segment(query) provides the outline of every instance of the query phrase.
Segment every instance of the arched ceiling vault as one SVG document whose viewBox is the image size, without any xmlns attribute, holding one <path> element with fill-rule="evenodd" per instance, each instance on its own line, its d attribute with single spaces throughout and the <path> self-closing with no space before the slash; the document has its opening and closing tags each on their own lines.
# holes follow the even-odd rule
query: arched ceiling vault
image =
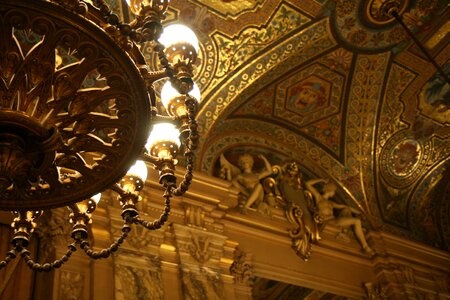
<svg viewBox="0 0 450 300">
<path fill-rule="evenodd" d="M 450 87 L 395 21 L 383 18 L 377 10 L 382 0 L 279 1 L 271 0 L 244 1 L 232 0 L 175 0 L 172 19 L 178 19 L 194 28 L 202 43 L 197 78 L 203 97 L 198 116 L 202 136 L 198 154 L 197 169 L 215 176 L 219 156 L 224 153 L 241 152 L 265 153 L 275 165 L 289 159 L 297 160 L 309 177 L 329 177 L 340 185 L 342 198 L 350 204 L 363 210 L 373 226 L 447 249 L 450 244 L 449 229 L 450 107 Z M 450 73 L 450 10 L 445 0 L 392 0 L 398 3 L 405 23 L 413 31 L 442 69 Z"/>
</svg>

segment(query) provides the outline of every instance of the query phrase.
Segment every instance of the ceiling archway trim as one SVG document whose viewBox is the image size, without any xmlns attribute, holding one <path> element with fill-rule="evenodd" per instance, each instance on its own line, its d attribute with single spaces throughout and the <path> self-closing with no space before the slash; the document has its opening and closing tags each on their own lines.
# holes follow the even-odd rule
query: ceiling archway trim
<svg viewBox="0 0 450 300">
<path fill-rule="evenodd" d="M 223 151 L 237 143 L 241 144 L 250 143 L 264 147 L 268 147 L 299 161 L 309 162 L 306 166 L 315 173 L 325 175 L 333 178 L 343 186 L 352 196 L 353 201 L 360 202 L 355 199 L 361 199 L 362 192 L 359 179 L 348 175 L 348 169 L 322 149 L 310 141 L 283 127 L 282 127 L 256 120 L 245 120 L 245 122 L 240 122 L 243 120 L 233 119 L 226 122 L 222 127 L 218 129 L 216 134 L 208 139 L 208 143 L 205 146 L 205 150 L 199 158 L 201 162 L 201 171 L 212 174 L 214 163 Z M 320 169 L 320 172 L 315 172 L 316 169 Z"/>
<path fill-rule="evenodd" d="M 339 184 L 343 191 L 345 202 L 357 207 L 367 213 L 367 212 L 354 194 L 361 194 L 354 181 L 341 180 L 342 176 L 346 172 L 344 167 L 332 159 L 328 156 L 324 155 L 323 150 L 317 148 L 307 141 L 303 140 L 298 140 L 296 135 L 282 128 L 278 128 L 268 135 L 264 122 L 255 121 L 253 125 L 243 128 L 241 124 L 227 124 L 228 132 L 215 137 L 209 140 L 207 151 L 201 158 L 204 167 L 203 171 L 209 174 L 213 174 L 214 170 L 214 164 L 222 153 L 233 147 L 246 145 L 247 146 L 260 147 L 266 149 L 270 149 L 281 155 L 289 157 L 297 161 L 311 173 L 319 178 L 331 178 Z M 235 130 L 239 127 L 239 131 Z"/>
</svg>

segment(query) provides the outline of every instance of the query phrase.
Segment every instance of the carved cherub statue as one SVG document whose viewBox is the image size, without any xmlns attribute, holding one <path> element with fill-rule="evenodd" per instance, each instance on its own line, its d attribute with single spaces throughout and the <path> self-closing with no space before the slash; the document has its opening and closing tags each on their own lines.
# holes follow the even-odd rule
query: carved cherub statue
<svg viewBox="0 0 450 300">
<path fill-rule="evenodd" d="M 307 190 L 311 192 L 316 203 L 317 212 L 322 222 L 343 227 L 352 227 L 357 239 L 360 243 L 363 251 L 370 255 L 374 255 L 374 252 L 367 243 L 362 229 L 361 220 L 359 216 L 361 212 L 353 208 L 346 205 L 336 203 L 335 201 L 330 200 L 335 194 L 337 186 L 326 179 L 314 179 L 307 181 L 305 185 Z M 322 194 L 317 190 L 315 185 L 319 183 L 325 183 Z M 349 213 L 341 214 L 337 218 L 334 214 L 334 209 L 339 210 L 345 210 Z"/>
<path fill-rule="evenodd" d="M 257 156 L 264 161 L 265 167 L 261 172 L 255 172 L 253 169 L 254 160 L 252 156 L 248 154 L 241 155 L 238 162 L 239 168 L 230 163 L 222 153 L 220 158 L 221 168 L 221 174 L 223 179 L 231 180 L 234 186 L 236 186 L 247 199 L 245 205 L 245 209 L 250 208 L 254 203 L 263 201 L 264 195 L 264 191 L 262 186 L 260 180 L 272 174 L 272 167 L 266 158 L 261 154 Z"/>
</svg>

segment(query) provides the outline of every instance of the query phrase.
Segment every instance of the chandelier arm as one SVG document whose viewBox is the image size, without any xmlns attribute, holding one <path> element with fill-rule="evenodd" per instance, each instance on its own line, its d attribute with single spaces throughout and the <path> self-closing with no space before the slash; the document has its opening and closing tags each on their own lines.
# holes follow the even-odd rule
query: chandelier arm
<svg viewBox="0 0 450 300">
<path fill-rule="evenodd" d="M 132 220 L 134 224 L 138 224 L 150 230 L 155 230 L 160 228 L 164 225 L 168 218 L 171 210 L 170 201 L 173 194 L 172 195 L 172 190 L 173 186 L 171 185 L 166 185 L 166 190 L 164 194 L 165 202 L 164 212 L 161 214 L 159 218 L 152 221 L 148 221 L 141 219 L 139 215 L 134 216 Z"/>
<path fill-rule="evenodd" d="M 108 188 L 111 190 L 115 192 L 121 197 L 123 197 L 126 193 L 118 183 L 116 183 L 112 185 Z"/>
<path fill-rule="evenodd" d="M 156 45 L 154 48 L 155 53 L 156 52 L 160 63 L 165 70 L 168 77 L 173 78 L 174 76 L 174 70 L 167 57 L 164 51 L 165 47 L 163 44 L 158 41 L 155 41 Z"/>
<path fill-rule="evenodd" d="M 103 0 L 93 0 L 94 6 L 98 8 L 102 14 L 105 21 L 119 30 L 120 34 L 133 41 L 133 42 L 140 43 L 151 41 L 155 41 L 158 39 L 162 32 L 161 20 L 165 18 L 164 14 L 168 6 L 168 1 L 162 1 L 156 4 L 156 2 L 149 6 L 141 6 L 140 11 L 134 11 L 132 10 L 135 15 L 135 19 L 129 23 L 121 22 L 119 17 L 117 14 L 113 13 L 108 4 Z"/>
<path fill-rule="evenodd" d="M 189 96 L 186 101 L 185 104 L 188 110 L 189 128 L 190 131 L 188 139 L 187 147 L 192 151 L 196 149 L 198 145 L 199 136 L 198 133 L 198 124 L 196 119 L 196 115 L 198 106 L 197 102 L 194 98 Z"/>
<path fill-rule="evenodd" d="M 22 258 L 30 269 L 41 272 L 48 272 L 54 269 L 61 267 L 64 263 L 68 261 L 72 254 L 72 253 L 76 251 L 76 243 L 71 243 L 73 244 L 68 245 L 68 249 L 66 253 L 59 259 L 54 260 L 52 263 L 47 263 L 41 264 L 33 261 L 30 256 L 30 253 L 26 248 L 22 248 L 20 252 Z"/>
<path fill-rule="evenodd" d="M 62 266 L 79 247 L 92 259 L 106 258 L 116 251 L 129 235 L 131 224 L 139 224 L 150 230 L 161 228 L 168 219 L 171 208 L 170 202 L 174 194 L 181 195 L 186 192 L 193 179 L 194 151 L 198 142 L 197 123 L 195 119 L 197 104 L 189 94 L 193 87 L 193 68 L 197 55 L 195 48 L 181 43 L 166 49 L 158 40 L 163 30 L 161 23 L 170 0 L 150 0 L 140 5 L 129 5 L 136 17 L 131 21 L 122 18 L 112 10 L 107 0 L 48 0 L 41 11 L 65 9 L 63 17 L 47 13 L 51 18 L 55 19 L 54 26 L 40 26 L 40 6 L 29 0 L 29 12 L 26 4 L 17 6 L 30 15 L 30 23 L 23 24 L 15 20 L 11 24 L 46 37 L 34 50 L 29 52 L 26 57 L 36 57 L 38 61 L 46 59 L 42 49 L 49 50 L 49 72 L 62 78 L 54 83 L 50 89 L 41 92 L 43 100 L 36 101 L 36 105 L 45 106 L 45 97 L 54 96 L 48 109 L 54 110 L 41 120 L 38 115 L 26 114 L 27 118 L 9 113 L 7 119 L 13 122 L 13 133 L 20 132 L 14 139 L 23 139 L 22 130 L 27 139 L 19 150 L 27 154 L 28 143 L 43 145 L 38 158 L 31 161 L 31 165 L 38 165 L 40 169 L 27 178 L 31 185 L 40 183 L 35 179 L 40 177 L 45 185 L 56 190 L 61 186 L 71 188 L 77 184 L 87 190 L 98 191 L 108 188 L 118 193 L 124 222 L 119 237 L 115 237 L 111 246 L 95 252 L 89 244 L 88 226 L 99 199 L 94 196 L 82 201 L 77 200 L 87 196 L 81 193 L 68 198 L 61 192 L 50 194 L 48 203 L 24 205 L 28 209 L 14 207 L 16 217 L 12 225 L 14 230 L 13 247 L 0 262 L 0 270 L 19 255 L 31 270 L 47 272 Z M 186 173 L 183 180 L 177 189 L 175 171 L 176 157 L 180 149 L 178 141 L 166 145 L 163 140 L 153 153 L 142 151 L 145 162 L 153 164 L 154 168 L 159 170 L 160 177 L 159 181 L 165 189 L 163 213 L 152 222 L 140 218 L 137 206 L 145 180 L 131 172 L 123 177 L 119 183 L 110 185 L 115 178 L 92 187 L 83 180 L 75 181 L 75 176 L 70 170 L 80 173 L 83 179 L 89 178 L 91 171 L 80 153 L 91 152 L 102 157 L 102 163 L 114 162 L 109 140 L 115 141 L 111 147 L 123 147 L 120 142 L 133 140 L 114 137 L 129 136 L 126 129 L 143 124 L 142 120 L 149 120 L 144 127 L 152 123 L 163 121 L 174 123 L 179 127 L 180 138 L 187 164 Z M 69 220 L 73 225 L 71 236 L 73 240 L 65 254 L 52 262 L 38 263 L 33 260 L 27 247 L 36 224 L 35 219 L 41 215 L 41 208 L 67 206 L 70 210 Z M 186 109 L 182 109 L 172 116 L 163 116 L 158 114 L 157 98 L 154 83 L 164 78 L 168 79 L 185 101 Z M 76 93 L 65 85 L 64 72 L 73 73 L 73 86 L 82 85 L 84 74 L 94 68 L 106 79 L 109 90 Z M 53 53 L 58 47 L 69 52 L 74 49 L 80 62 L 68 65 L 58 63 Z M 148 65 L 141 46 L 148 41 L 160 63 L 160 70 L 152 71 Z M 119 130 L 108 139 L 96 139 L 90 136 L 110 123 Z M 107 97 L 114 98 L 103 111 L 106 117 L 91 116 L 97 111 L 95 107 L 106 102 Z M 129 118 L 128 124 L 112 122 L 115 110 L 120 120 L 127 121 L 122 115 Z M 130 152 L 134 158 L 141 152 L 137 143 Z M 35 87 L 43 85 L 40 78 L 46 77 L 44 73 L 36 77 Z M 59 27 L 67 29 L 57 43 L 51 43 L 60 35 Z M 138 79 L 128 87 L 125 83 L 125 78 Z M 35 77 L 34 69 L 22 76 Z M 137 101 L 128 104 L 128 93 Z M 40 189 L 35 195 L 46 199 Z M 60 116 L 57 112 L 65 110 L 68 115 Z M 134 139 L 138 140 L 146 138 L 143 133 Z M 18 185 L 21 189 L 25 180 L 18 180 Z M 74 133 L 79 136 L 66 143 Z M 79 30 L 84 23 L 87 30 Z M 99 173 L 104 172 L 99 162 Z M 71 133 L 65 128 L 73 126 Z M 18 198 L 25 199 L 27 195 L 23 194 Z M 63 195 L 61 201 L 53 200 Z M 72 92 L 78 96 L 72 100 Z M 121 94 L 127 94 L 123 101 Z M 53 131 L 46 130 L 53 125 Z M 136 172 L 144 169 L 136 167 Z M 38 64 L 36 69 L 44 67 Z M 136 112 L 145 112 L 141 116 Z M 130 65 L 131 70 L 124 69 Z"/>
<path fill-rule="evenodd" d="M 144 61 L 139 61 L 140 68 L 139 68 L 143 78 L 144 78 L 147 89 L 151 100 L 151 104 L 154 109 L 153 115 L 157 115 L 156 105 L 157 107 L 156 100 L 156 95 L 154 87 L 154 83 L 159 80 L 166 78 L 172 79 L 174 76 L 174 70 L 165 56 L 163 51 L 164 47 L 163 45 L 157 42 L 157 46 L 153 49 L 158 53 L 158 57 L 161 65 L 163 66 L 163 70 L 154 71 L 150 71 L 148 66 L 145 60 L 142 56 L 140 58 Z"/>
<path fill-rule="evenodd" d="M 94 259 L 98 259 L 105 258 L 109 257 L 111 254 L 117 251 L 122 243 L 124 242 L 128 235 L 131 230 L 131 228 L 128 221 L 126 219 L 123 226 L 122 227 L 122 232 L 120 237 L 107 248 L 97 251 L 92 250 L 88 241 L 84 240 L 80 242 L 80 248 L 90 257 Z"/>
<path fill-rule="evenodd" d="M 179 196 L 183 195 L 187 191 L 189 187 L 192 182 L 193 176 L 193 169 L 195 157 L 193 150 L 194 151 L 198 145 L 198 126 L 197 122 L 195 118 L 197 107 L 196 102 L 193 98 L 189 97 L 186 101 L 186 105 L 188 110 L 189 128 L 189 135 L 185 144 L 186 149 L 184 155 L 186 158 L 186 171 L 183 180 L 179 185 L 177 189 L 174 191 L 174 195 Z"/>
<path fill-rule="evenodd" d="M 151 155 L 148 153 L 142 153 L 139 157 L 139 159 L 147 163 L 153 164 L 152 165 L 152 167 L 155 167 L 158 163 L 161 160 L 158 157 Z"/>
<path fill-rule="evenodd" d="M 6 256 L 4 260 L 0 261 L 0 270 L 5 267 L 6 267 L 9 262 L 16 258 L 17 254 L 17 250 L 15 249 L 13 249 L 8 252 L 7 252 Z"/>
<path fill-rule="evenodd" d="M 177 121 L 177 119 L 175 117 L 162 115 L 158 114 L 157 113 L 154 117 L 156 118 L 154 119 L 156 123 L 159 122 L 171 122 L 173 123 Z"/>
<path fill-rule="evenodd" d="M 162 79 L 170 77 L 170 75 L 169 77 L 170 72 L 168 73 L 167 69 L 160 70 L 156 71 L 150 71 L 147 69 L 144 70 L 145 74 L 143 74 L 144 77 L 147 85 L 150 86 L 155 82 Z M 142 73 L 142 68 L 141 71 Z"/>
</svg>

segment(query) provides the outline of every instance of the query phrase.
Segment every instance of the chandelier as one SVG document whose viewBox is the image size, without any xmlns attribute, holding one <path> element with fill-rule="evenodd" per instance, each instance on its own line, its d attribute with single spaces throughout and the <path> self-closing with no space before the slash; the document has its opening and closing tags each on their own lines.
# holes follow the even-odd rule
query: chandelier
<svg viewBox="0 0 450 300">
<path fill-rule="evenodd" d="M 151 230 L 159 229 L 169 217 L 171 197 L 185 194 L 192 179 L 194 152 L 198 138 L 195 116 L 200 94 L 192 79 L 198 48 L 198 42 L 193 31 L 182 25 L 171 25 L 164 29 L 161 25 L 169 0 L 126 0 L 135 18 L 129 23 L 123 22 L 103 0 L 1 0 L 0 8 L 0 209 L 14 213 L 12 247 L 0 264 L 0 269 L 16 258 L 22 258 L 31 269 L 38 271 L 49 271 L 62 265 L 78 247 L 93 259 L 106 258 L 124 242 L 134 223 Z M 60 207 L 68 207 L 70 214 L 72 244 L 61 258 L 49 263 L 38 263 L 33 261 L 27 248 L 38 217 L 46 210 Z M 116 193 L 122 209 L 123 225 L 121 235 L 106 249 L 95 251 L 89 245 L 88 225 L 103 191 L 108 189 Z M 148 165 L 158 170 L 160 183 L 164 189 L 165 208 L 160 217 L 150 222 L 140 217 L 137 206 L 146 178 Z M 183 153 L 186 164 L 186 173 L 181 183 L 177 186 L 175 174 L 176 157 Z M 152 71 L 147 64 L 142 49 L 151 49 L 157 56 L 162 69 Z M 161 101 L 166 109 L 159 108 L 154 83 L 164 78 L 168 79 L 161 92 Z"/>
</svg>

